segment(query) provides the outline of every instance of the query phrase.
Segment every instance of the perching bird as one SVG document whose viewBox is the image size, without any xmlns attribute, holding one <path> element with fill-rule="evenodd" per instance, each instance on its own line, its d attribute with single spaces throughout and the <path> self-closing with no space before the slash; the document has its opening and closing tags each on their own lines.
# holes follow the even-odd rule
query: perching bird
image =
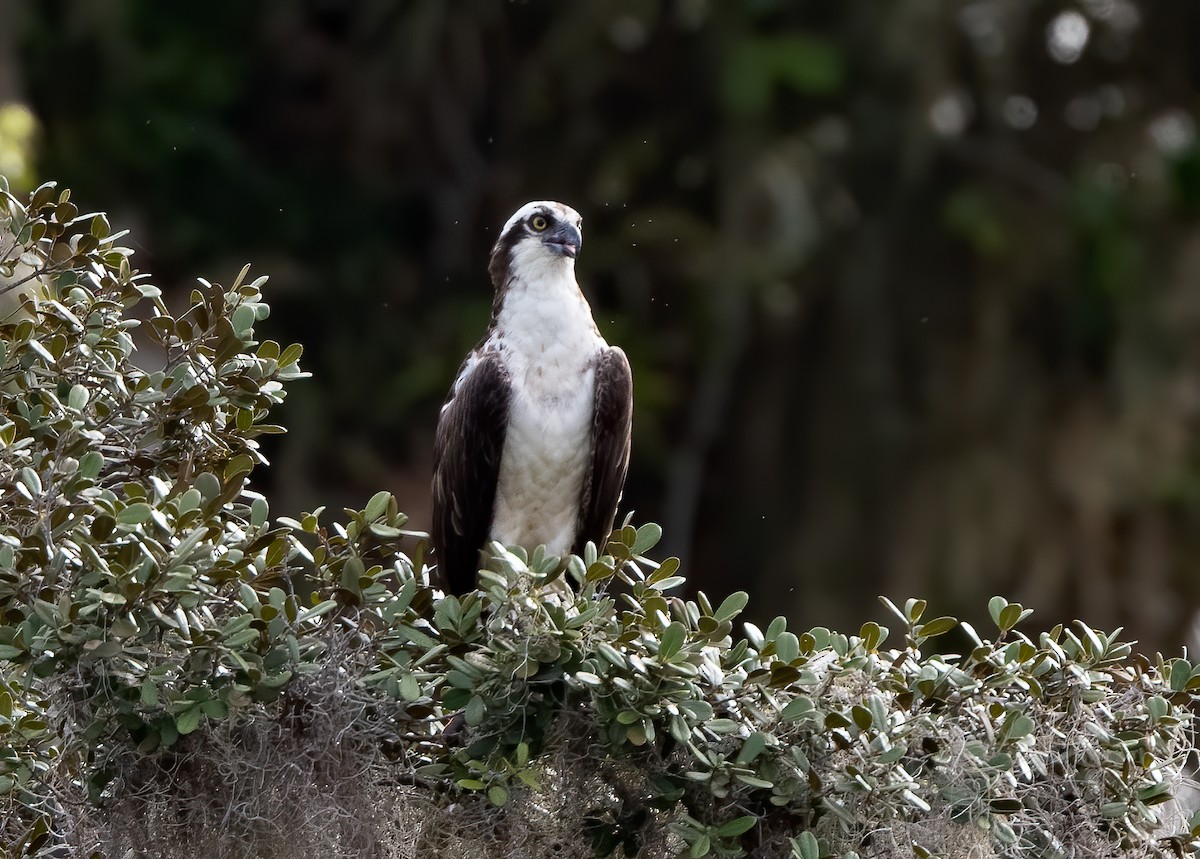
<svg viewBox="0 0 1200 859">
<path fill-rule="evenodd" d="M 632 372 L 623 350 L 609 346 L 600 334 L 575 277 L 575 259 L 582 245 L 581 218 L 575 210 L 554 201 L 526 203 L 508 220 L 492 250 L 489 270 L 495 291 L 490 325 L 480 345 L 466 357 L 441 412 L 434 449 L 432 538 L 442 578 L 449 592 L 461 595 L 474 589 L 482 548 L 489 539 L 531 550 L 543 544 L 552 556 L 580 551 L 589 539 L 599 544 L 611 530 L 629 462 L 632 413 Z"/>
</svg>

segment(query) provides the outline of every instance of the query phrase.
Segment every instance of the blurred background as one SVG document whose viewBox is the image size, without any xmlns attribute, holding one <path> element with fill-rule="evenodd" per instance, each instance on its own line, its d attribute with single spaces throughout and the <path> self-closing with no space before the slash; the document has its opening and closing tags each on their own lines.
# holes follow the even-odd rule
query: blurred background
<svg viewBox="0 0 1200 859">
<path fill-rule="evenodd" d="M 360 506 L 380 487 L 394 491 L 418 527 L 428 525 L 430 453 L 438 408 L 463 355 L 482 335 L 492 295 L 485 264 L 499 225 L 527 199 L 558 198 L 583 212 L 587 240 L 578 268 L 604 334 L 629 352 L 636 376 L 635 451 L 623 508 L 666 527 L 665 552 L 681 555 L 693 589 L 753 592 L 749 617 L 856 630 L 865 619 L 884 619 L 875 595 L 928 597 L 932 614 L 955 614 L 987 630 L 986 598 L 998 593 L 1035 608 L 1035 630 L 1078 617 L 1175 652 L 1185 641 L 1200 601 L 1200 98 L 1200 6 L 1189 0 L 742 0 L 528 0 L 282 0 L 173 4 L 142 0 L 0 0 L 0 169 L 20 188 L 58 179 L 84 210 L 101 209 L 132 232 L 138 266 L 181 302 L 197 275 L 228 284 L 245 261 L 271 277 L 265 338 L 304 342 L 311 380 L 294 385 L 278 419 L 291 431 L 267 450 L 273 467 L 259 478 L 278 516 L 317 506 Z"/>
</svg>

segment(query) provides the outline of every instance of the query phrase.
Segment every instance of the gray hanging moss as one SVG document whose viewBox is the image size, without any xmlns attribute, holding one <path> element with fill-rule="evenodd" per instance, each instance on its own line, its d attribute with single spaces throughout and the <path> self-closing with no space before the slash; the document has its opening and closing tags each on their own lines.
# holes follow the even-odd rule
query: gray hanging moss
<svg viewBox="0 0 1200 859">
<path fill-rule="evenodd" d="M 657 525 L 619 528 L 606 546 L 563 561 L 494 545 L 478 592 L 459 600 L 431 588 L 421 539 L 386 492 L 331 523 L 320 512 L 275 520 L 247 480 L 262 463 L 255 441 L 288 382 L 300 378 L 300 348 L 257 339 L 268 308 L 245 269 L 228 289 L 202 282 L 184 307 L 171 310 L 131 263 L 102 215 L 79 215 L 66 193 L 46 184 L 21 203 L 0 187 L 0 357 L 0 837 L 10 855 L 343 857 L 480 856 L 1027 857 L 1177 856 L 1200 847 L 1178 801 L 1200 669 L 1185 659 L 1148 658 L 1083 622 L 1033 635 L 1016 630 L 1030 610 L 997 597 L 988 606 L 996 629 L 984 635 L 950 617 L 927 619 L 925 602 L 885 603 L 892 630 L 867 622 L 856 634 L 737 623 L 747 597 L 681 599 L 677 561 L 647 558 L 661 534 Z M 928 643 L 957 628 L 970 645 L 962 655 L 938 654 Z"/>
</svg>

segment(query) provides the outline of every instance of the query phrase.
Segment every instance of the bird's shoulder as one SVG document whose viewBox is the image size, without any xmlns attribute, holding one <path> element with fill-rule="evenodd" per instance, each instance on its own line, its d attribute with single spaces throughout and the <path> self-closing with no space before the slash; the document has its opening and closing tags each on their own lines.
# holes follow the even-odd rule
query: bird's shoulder
<svg viewBox="0 0 1200 859">
<path fill-rule="evenodd" d="M 494 338 L 486 338 L 463 358 L 443 406 L 443 411 L 460 396 L 465 388 L 488 384 L 504 383 L 508 381 L 509 371 L 503 357 L 503 345 L 496 342 Z"/>
<path fill-rule="evenodd" d="M 601 340 L 602 344 L 596 355 L 595 362 L 597 377 L 612 383 L 626 384 L 632 389 L 632 369 L 627 356 L 623 349 L 618 346 L 612 346 Z"/>
<path fill-rule="evenodd" d="M 512 392 L 510 372 L 499 350 L 480 347 L 469 353 L 462 365 L 440 413 L 435 442 L 439 460 L 448 446 L 453 446 L 453 439 L 462 439 L 470 435 L 503 432 Z"/>
</svg>

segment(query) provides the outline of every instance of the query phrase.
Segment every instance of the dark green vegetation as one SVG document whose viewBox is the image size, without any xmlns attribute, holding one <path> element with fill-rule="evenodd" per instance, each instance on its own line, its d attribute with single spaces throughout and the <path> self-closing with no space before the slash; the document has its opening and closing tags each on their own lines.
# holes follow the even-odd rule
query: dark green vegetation
<svg viewBox="0 0 1200 859">
<path fill-rule="evenodd" d="M 265 421 L 299 371 L 300 348 L 258 338 L 269 308 L 245 268 L 228 288 L 202 283 L 181 310 L 171 311 L 101 215 L 81 215 L 66 192 L 45 184 L 24 204 L 0 181 L 0 290 L 26 277 L 38 289 L 0 325 L 0 836 L 9 855 L 48 856 L 63 843 L 76 855 L 188 857 L 462 857 L 631 856 L 877 857 L 1170 856 L 1200 846 L 1174 803 L 1200 671 L 1185 659 L 1145 659 L 1116 638 L 1080 624 L 1029 637 L 1014 629 L 1030 612 L 997 596 L 987 605 L 996 633 L 990 640 L 950 617 L 926 618 L 923 600 L 887 605 L 895 632 L 870 622 L 850 636 L 819 627 L 797 635 L 780 616 L 764 627 L 733 625 L 749 599 L 738 591 L 717 602 L 668 596 L 684 582 L 676 559 L 650 560 L 662 529 L 625 525 L 604 548 L 566 562 L 495 548 L 477 594 L 438 600 L 420 556 L 424 546 L 389 493 L 380 491 L 336 525 L 318 513 L 272 520 L 266 499 L 247 487 L 261 465 L 258 438 L 280 431 Z M 956 629 L 968 646 L 961 657 L 932 654 L 927 643 Z"/>
<path fill-rule="evenodd" d="M 304 342 L 312 380 L 294 390 L 277 418 L 292 430 L 263 449 L 280 467 L 254 478 L 282 512 L 352 504 L 386 487 L 424 528 L 429 454 L 437 410 L 460 357 L 481 332 L 490 300 L 485 255 L 502 219 L 527 198 L 559 197 L 586 215 L 581 271 L 606 335 L 630 353 L 638 386 L 635 451 L 625 509 L 664 525 L 667 551 L 684 559 L 691 585 L 724 593 L 732 569 L 756 606 L 775 605 L 799 622 L 857 628 L 876 594 L 928 593 L 979 625 L 993 592 L 1034 604 L 1049 623 L 1084 617 L 1104 627 L 1124 626 L 1150 649 L 1177 650 L 1200 598 L 1200 460 L 1196 445 L 1200 328 L 1200 158 L 1195 129 L 1200 8 L 1195 3 L 1094 0 L 931 2 L 924 0 L 584 0 L 577 2 L 263 0 L 221 4 L 75 0 L 8 1 L 17 26 L 0 28 L 0 96 L 24 100 L 40 122 L 33 174 L 62 179 L 85 207 L 103 207 L 137 228 L 140 255 L 165 284 L 187 284 L 195 274 L 230 276 L 248 259 L 272 273 L 273 337 Z M 164 288 L 169 307 L 187 307 L 187 286 Z"/>
</svg>

